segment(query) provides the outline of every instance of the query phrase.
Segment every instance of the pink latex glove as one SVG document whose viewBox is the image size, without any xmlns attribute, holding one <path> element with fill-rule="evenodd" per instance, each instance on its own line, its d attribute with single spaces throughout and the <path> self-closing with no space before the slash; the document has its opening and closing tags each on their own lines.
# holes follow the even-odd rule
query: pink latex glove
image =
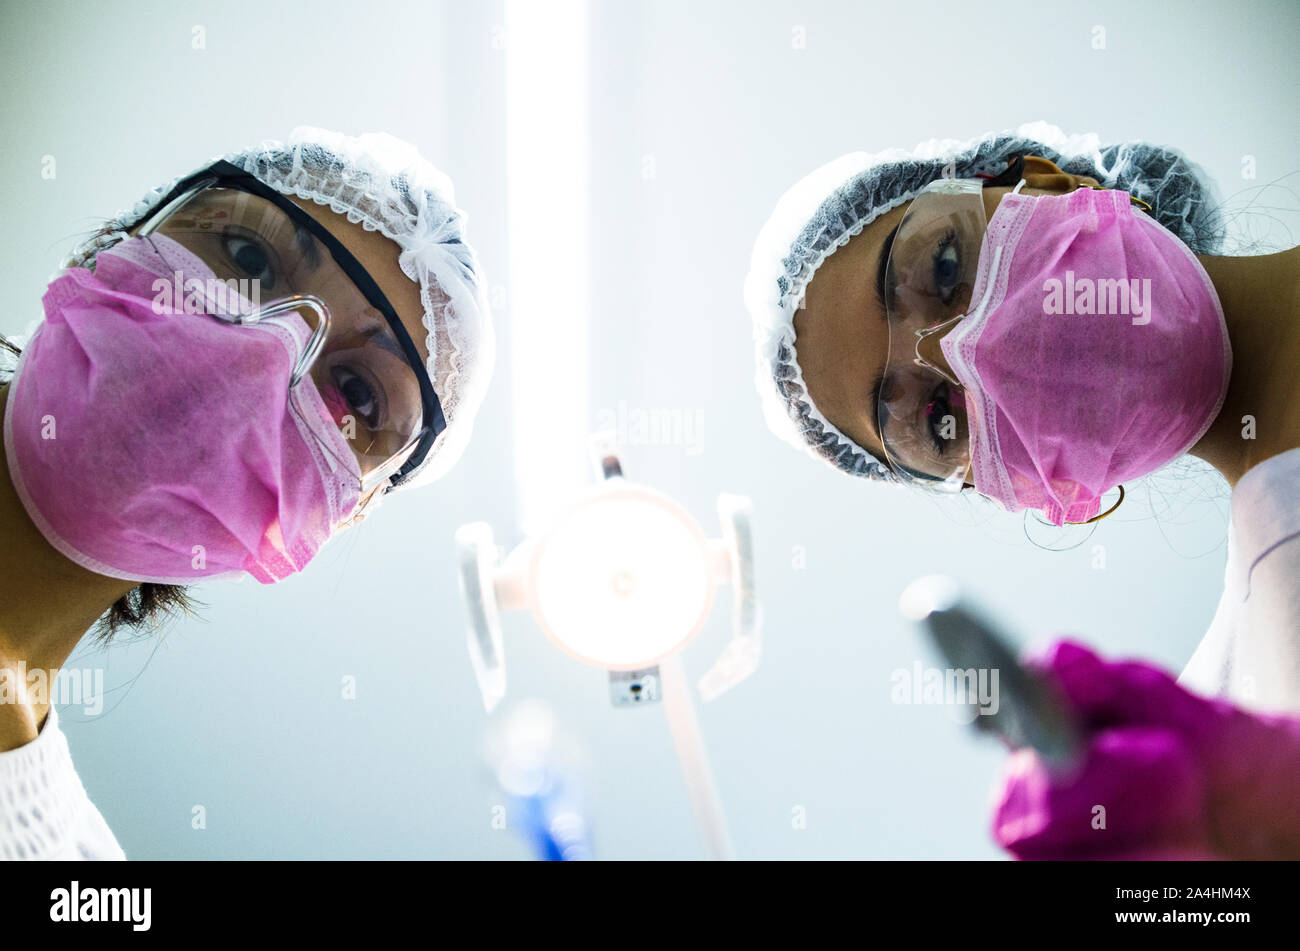
<svg viewBox="0 0 1300 951">
<path fill-rule="evenodd" d="M 1060 689 L 1087 737 L 1086 755 L 1069 775 L 1052 776 L 1032 751 L 1015 751 L 1007 767 L 994 812 L 993 835 L 998 843 L 1019 859 L 1300 859 L 1300 718 L 1252 714 L 1222 700 L 1208 699 L 1184 690 L 1166 671 L 1146 663 L 1105 661 L 1078 643 L 1062 640 L 1029 666 L 1047 673 Z M 1104 828 L 1099 828 L 1097 807 L 1104 807 Z"/>
</svg>

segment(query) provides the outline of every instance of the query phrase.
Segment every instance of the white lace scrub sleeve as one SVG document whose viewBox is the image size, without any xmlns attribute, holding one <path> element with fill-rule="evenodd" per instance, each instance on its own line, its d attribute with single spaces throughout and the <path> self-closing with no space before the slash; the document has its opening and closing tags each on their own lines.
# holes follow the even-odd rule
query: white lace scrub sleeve
<svg viewBox="0 0 1300 951">
<path fill-rule="evenodd" d="M 72 762 L 66 737 L 59 727 L 57 709 L 51 705 L 46 719 L 36 739 L 17 749 L 0 752 L 0 860 L 125 860 L 125 855 L 98 810 L 89 799 Z"/>
</svg>

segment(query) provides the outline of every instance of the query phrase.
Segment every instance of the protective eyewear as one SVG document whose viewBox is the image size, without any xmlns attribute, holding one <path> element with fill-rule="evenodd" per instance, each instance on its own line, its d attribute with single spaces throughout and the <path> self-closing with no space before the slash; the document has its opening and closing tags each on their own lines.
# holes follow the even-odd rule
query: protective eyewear
<svg viewBox="0 0 1300 951">
<path fill-rule="evenodd" d="M 884 284 L 889 341 L 886 364 L 878 395 L 878 428 L 888 465 L 905 482 L 940 492 L 960 492 L 970 471 L 969 432 L 964 390 L 954 376 L 920 356 L 920 347 L 925 338 L 948 328 L 969 311 L 981 245 L 987 226 L 982 194 L 984 183 L 981 179 L 939 179 L 927 186 L 913 200 L 896 231 L 887 261 Z"/>
<path fill-rule="evenodd" d="M 165 198 L 159 210 L 137 233 L 138 237 L 163 236 L 170 240 L 154 244 L 161 256 L 180 258 L 176 245 L 201 261 L 230 293 L 208 312 L 231 323 L 250 324 L 295 313 L 310 327 L 311 334 L 290 380 L 291 390 L 309 377 L 352 450 L 361 471 L 363 494 L 381 486 L 386 490 L 401 483 L 424 459 L 437 436 L 446 427 L 443 411 L 418 350 L 382 290 L 349 251 L 327 229 L 289 199 L 232 164 L 222 160 L 182 182 Z M 186 261 L 170 261 L 179 272 Z"/>
</svg>

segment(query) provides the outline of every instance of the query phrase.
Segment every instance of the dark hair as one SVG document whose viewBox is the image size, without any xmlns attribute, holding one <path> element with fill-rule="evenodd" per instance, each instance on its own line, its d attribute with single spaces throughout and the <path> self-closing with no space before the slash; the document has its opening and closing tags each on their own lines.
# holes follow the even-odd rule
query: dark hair
<svg viewBox="0 0 1300 951">
<path fill-rule="evenodd" d="M 184 586 L 152 583 L 147 582 L 141 584 L 113 603 L 94 625 L 94 638 L 103 645 L 125 630 L 143 631 L 155 628 L 168 618 L 177 614 L 194 614 L 196 605 Z M 15 358 L 21 355 L 21 348 L 0 334 L 0 348 Z M 12 375 L 11 371 L 0 366 L 0 385 L 7 384 Z"/>
<path fill-rule="evenodd" d="M 94 627 L 94 639 L 103 644 L 107 643 L 123 630 L 146 631 L 155 629 L 168 619 L 179 614 L 195 615 L 196 603 L 189 595 L 186 586 L 144 582 L 120 598 L 99 618 Z"/>
</svg>

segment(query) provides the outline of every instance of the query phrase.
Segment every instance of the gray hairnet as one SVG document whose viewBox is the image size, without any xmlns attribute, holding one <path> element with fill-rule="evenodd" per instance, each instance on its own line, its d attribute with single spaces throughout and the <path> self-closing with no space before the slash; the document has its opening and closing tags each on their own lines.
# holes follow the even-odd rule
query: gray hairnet
<svg viewBox="0 0 1300 951">
<path fill-rule="evenodd" d="M 1036 122 L 969 141 L 931 140 L 908 152 L 898 149 L 872 154 L 850 153 L 816 170 L 787 191 L 758 235 L 745 284 L 745 302 L 752 318 L 756 351 L 756 381 L 769 427 L 786 441 L 808 451 L 846 473 L 880 481 L 898 481 L 886 465 L 831 424 L 809 398 L 795 350 L 794 319 L 809 282 L 822 262 L 879 216 L 913 198 L 926 184 L 945 175 L 960 177 L 1001 173 L 1016 155 L 1032 154 L 1046 158 L 1068 173 L 1091 176 L 1106 187 L 1124 190 L 1150 204 L 1155 218 L 1197 253 L 1215 253 L 1223 246 L 1224 230 L 1217 193 L 1205 172 L 1175 149 L 1138 142 L 1099 147 L 1096 135 L 1068 136 L 1051 124 Z"/>
</svg>

